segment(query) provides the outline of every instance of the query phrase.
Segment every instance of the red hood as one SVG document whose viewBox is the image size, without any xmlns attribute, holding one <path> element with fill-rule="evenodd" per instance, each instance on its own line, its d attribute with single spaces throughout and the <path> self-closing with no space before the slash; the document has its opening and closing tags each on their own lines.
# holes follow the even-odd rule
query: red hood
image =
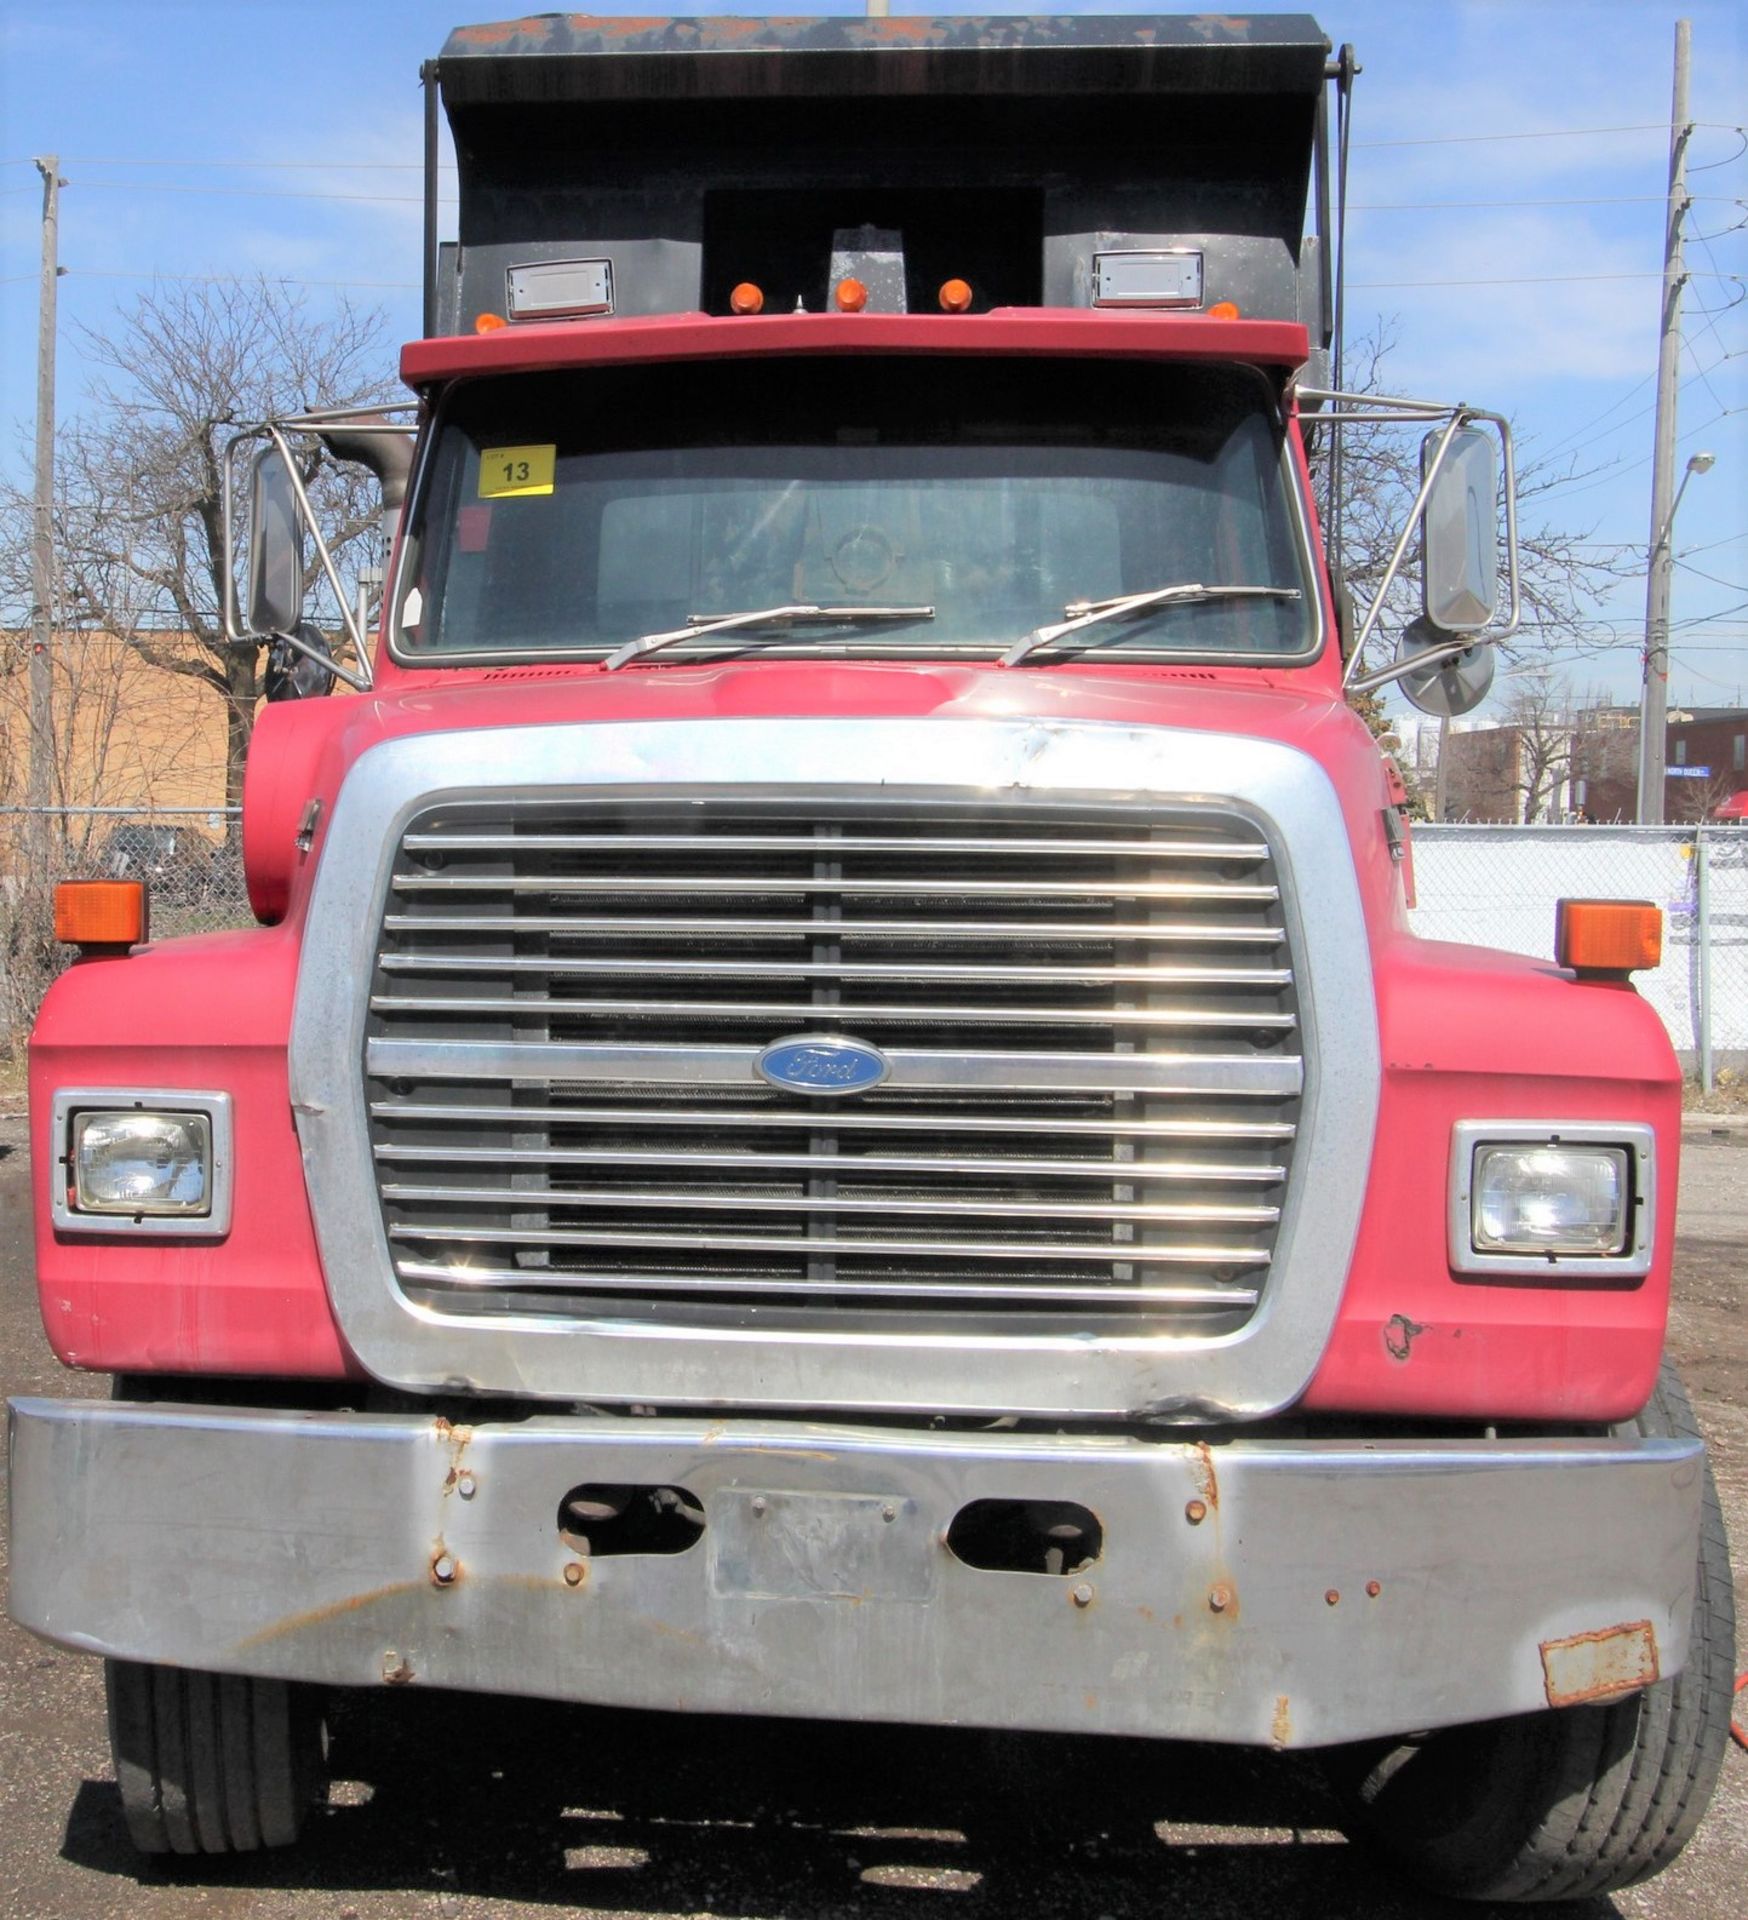
<svg viewBox="0 0 1748 1920">
<path fill-rule="evenodd" d="M 1324 766 L 1341 798 L 1368 903 L 1382 922 L 1393 920 L 1398 890 L 1378 819 L 1390 800 L 1378 748 L 1339 694 L 1308 672 L 1200 668 L 1008 670 L 941 663 L 834 663 L 808 660 L 669 665 L 609 673 L 596 666 L 520 666 L 475 673 L 402 673 L 370 695 L 269 708 L 259 721 L 251 752 L 245 801 L 245 854 L 257 907 L 276 919 L 290 903 L 287 889 L 257 894 L 254 875 L 279 870 L 311 798 L 327 817 L 346 771 L 361 755 L 385 741 L 426 732 L 579 724 L 791 718 L 1052 720 L 1217 732 L 1276 741 L 1303 751 Z"/>
</svg>

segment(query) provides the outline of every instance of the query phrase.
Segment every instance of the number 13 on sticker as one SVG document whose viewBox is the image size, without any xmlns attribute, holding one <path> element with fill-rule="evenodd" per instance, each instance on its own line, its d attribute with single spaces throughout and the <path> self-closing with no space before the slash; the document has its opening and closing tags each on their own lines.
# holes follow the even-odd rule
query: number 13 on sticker
<svg viewBox="0 0 1748 1920">
<path fill-rule="evenodd" d="M 529 445 L 481 448 L 478 496 L 488 499 L 552 494 L 554 490 L 556 447 L 553 443 Z"/>
</svg>

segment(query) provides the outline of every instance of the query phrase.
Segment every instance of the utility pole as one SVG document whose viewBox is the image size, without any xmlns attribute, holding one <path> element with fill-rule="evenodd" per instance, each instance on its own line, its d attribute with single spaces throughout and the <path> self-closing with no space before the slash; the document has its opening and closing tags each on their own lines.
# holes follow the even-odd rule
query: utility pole
<svg viewBox="0 0 1748 1920">
<path fill-rule="evenodd" d="M 53 609 L 53 550 L 52 531 L 55 412 L 55 349 L 58 282 L 58 155 L 39 156 L 35 162 L 43 180 L 43 215 L 38 350 L 34 504 L 31 567 L 31 654 L 29 668 L 30 732 L 28 766 L 28 804 L 35 809 L 51 804 L 54 744 L 52 683 Z M 48 846 L 46 823 L 40 814 L 31 815 L 32 836 L 39 848 Z"/>
<path fill-rule="evenodd" d="M 1671 552 L 1682 298 L 1685 281 L 1682 225 L 1689 204 L 1685 186 L 1686 151 L 1691 131 L 1688 119 L 1690 21 L 1676 22 L 1669 178 L 1648 560 L 1644 675 L 1641 705 L 1636 819 L 1642 824 L 1662 824 L 1665 808 L 1669 616 L 1673 559 Z"/>
</svg>

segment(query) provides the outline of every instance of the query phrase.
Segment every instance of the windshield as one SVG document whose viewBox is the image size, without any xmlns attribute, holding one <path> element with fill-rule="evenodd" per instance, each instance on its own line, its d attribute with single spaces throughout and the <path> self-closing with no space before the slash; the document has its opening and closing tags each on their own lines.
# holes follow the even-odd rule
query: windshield
<svg viewBox="0 0 1748 1920">
<path fill-rule="evenodd" d="M 478 380 L 455 391 L 442 418 L 409 549 L 395 639 L 403 659 L 597 658 L 641 636 L 766 607 L 917 608 L 933 618 L 744 625 L 665 648 L 650 663 L 746 649 L 843 655 L 993 656 L 1074 608 L 1185 581 L 1290 589 L 1278 597 L 1181 599 L 1059 642 L 1052 658 L 1095 646 L 1104 654 L 1150 657 L 1305 656 L 1316 644 L 1315 608 L 1273 410 L 1263 378 L 1249 369 L 1106 361 L 836 356 L 591 369 Z"/>
</svg>

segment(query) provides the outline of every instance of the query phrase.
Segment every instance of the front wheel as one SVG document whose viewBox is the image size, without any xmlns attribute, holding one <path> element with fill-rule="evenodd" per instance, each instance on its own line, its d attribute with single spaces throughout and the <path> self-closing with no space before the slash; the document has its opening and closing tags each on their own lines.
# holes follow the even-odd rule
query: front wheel
<svg viewBox="0 0 1748 1920">
<path fill-rule="evenodd" d="M 1416 1740 L 1348 1750 L 1330 1765 L 1348 1813 L 1348 1831 L 1433 1891 L 1453 1897 L 1495 1901 L 1558 1901 L 1601 1896 L 1655 1876 L 1680 1853 L 1709 1804 L 1728 1739 L 1734 1663 L 1734 1613 L 1730 1565 L 1718 1495 L 1708 1466 L 1704 1474 L 1697 1574 L 1687 1662 L 1679 1675 L 1613 1703 L 1560 1709 L 1436 1732 Z M 1667 1362 L 1652 1399 L 1638 1419 L 1618 1430 L 1639 1436 L 1699 1437 L 1692 1407 Z"/>
<path fill-rule="evenodd" d="M 296 1840 L 325 1773 L 324 1732 L 312 1692 L 286 1683 L 113 1660 L 105 1661 L 109 1732 L 117 1781 L 130 1838 L 144 1854 L 219 1854 L 290 1845 Z"/>
</svg>

